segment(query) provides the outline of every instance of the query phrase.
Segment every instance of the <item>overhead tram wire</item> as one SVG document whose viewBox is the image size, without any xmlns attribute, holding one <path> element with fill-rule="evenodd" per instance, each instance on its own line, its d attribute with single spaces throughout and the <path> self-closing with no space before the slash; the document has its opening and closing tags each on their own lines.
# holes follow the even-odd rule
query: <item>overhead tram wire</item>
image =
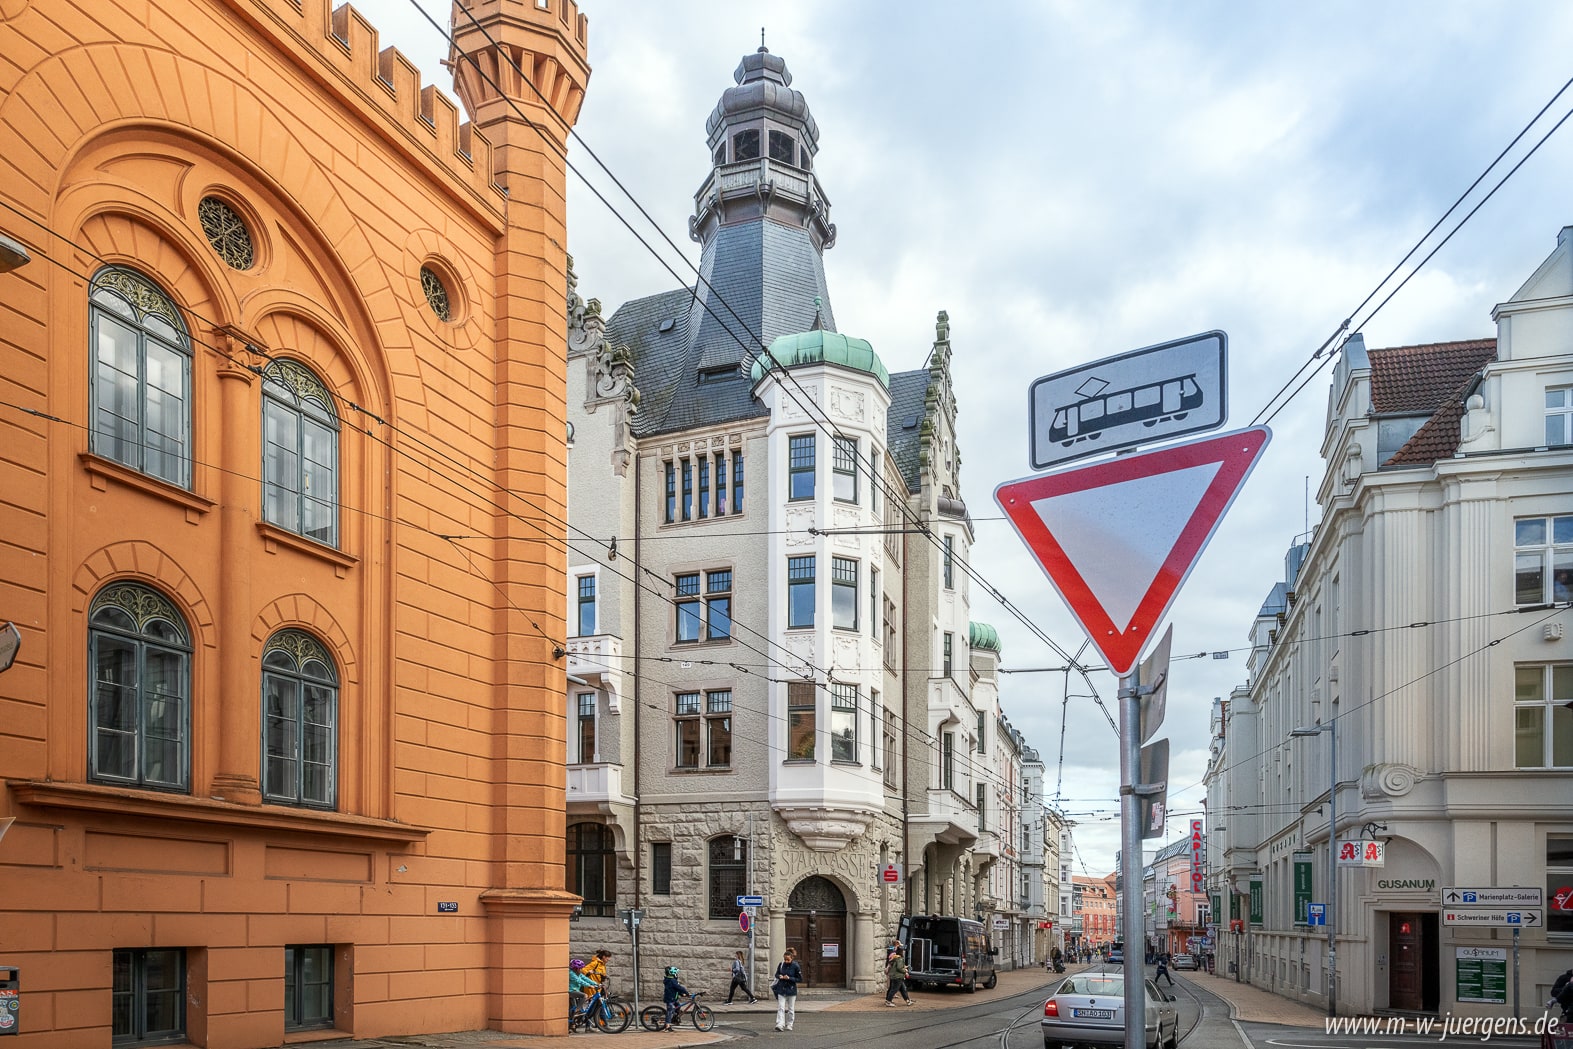
<svg viewBox="0 0 1573 1049">
<path fill-rule="evenodd" d="M 1367 306 L 1446 221 L 1573 84 L 1571 77 L 1539 110 L 1437 220 L 1349 314 L 1335 330 L 1268 401 L 1252 421 L 1252 426 L 1266 424 L 1296 397 L 1327 361 L 1320 362 L 1303 381 L 1300 377 L 1313 363 L 1318 362 L 1331 344 L 1346 332 L 1351 336 L 1359 332 L 1404 286 L 1544 143 L 1573 113 L 1563 116 L 1497 183 L 1374 309 L 1351 331 L 1354 317 Z M 1292 385 L 1295 389 L 1276 407 L 1272 407 Z"/>
<path fill-rule="evenodd" d="M 555 108 L 506 50 L 501 48 L 470 11 L 461 4 L 458 9 L 463 10 L 474 26 L 507 61 L 536 95 L 544 106 L 568 128 L 568 134 L 585 147 L 590 156 L 636 207 L 640 213 L 660 234 L 711 293 L 710 297 L 698 300 L 705 310 L 739 346 L 746 353 L 754 355 L 755 359 L 767 361 L 771 371 L 777 372 L 806 396 L 801 399 L 783 384 L 782 389 L 817 427 L 832 436 L 843 436 L 821 408 L 816 416 L 817 405 L 791 371 L 767 354 L 761 354 L 742 340 L 708 303 L 708 298 L 719 300 L 735 318 L 741 321 L 736 312 L 672 241 L 649 214 Z M 964 559 L 955 558 L 965 573 L 1000 603 L 1002 607 L 1063 658 L 1070 660 L 1068 653 L 1003 595 L 1000 591 L 975 571 Z M 573 163 L 565 158 L 564 163 L 629 232 L 674 279 L 683 281 L 676 271 L 586 177 Z M 498 93 L 521 120 L 545 140 L 545 134 L 498 86 L 473 57 L 460 52 L 461 56 L 469 61 L 476 73 Z M 887 499 L 892 499 L 891 489 L 884 479 L 883 472 L 871 457 L 859 451 L 854 455 L 867 465 L 871 485 L 877 485 L 885 492 Z M 411 0 L 412 4 L 449 44 L 454 51 L 458 51 L 454 37 L 420 6 L 419 0 Z M 893 504 L 905 518 L 922 528 L 922 523 L 906 505 L 907 492 L 901 498 L 893 500 Z M 1113 728 L 1114 721 L 1084 670 L 1082 676 Z M 759 346 L 759 350 L 766 350 L 761 336 L 748 329 L 745 322 L 744 328 Z M 935 548 L 940 549 L 939 541 L 925 528 L 924 533 Z"/>
</svg>

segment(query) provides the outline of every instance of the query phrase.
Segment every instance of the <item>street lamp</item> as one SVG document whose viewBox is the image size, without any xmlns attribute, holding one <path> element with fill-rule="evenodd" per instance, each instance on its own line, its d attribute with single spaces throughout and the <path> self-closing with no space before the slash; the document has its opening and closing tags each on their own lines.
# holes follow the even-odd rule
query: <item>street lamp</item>
<svg viewBox="0 0 1573 1049">
<path fill-rule="evenodd" d="M 31 257 L 25 246 L 20 242 L 0 232 L 0 273 L 9 272 L 29 262 Z"/>
<path fill-rule="evenodd" d="M 1313 727 L 1292 729 L 1288 735 L 1295 737 L 1307 737 L 1327 733 L 1329 737 L 1329 758 L 1330 776 L 1329 799 L 1329 880 L 1326 923 L 1328 970 L 1327 1001 L 1328 1015 L 1336 1017 L 1336 925 L 1338 913 L 1337 902 L 1337 880 L 1338 868 L 1336 831 L 1337 821 L 1336 791 L 1337 787 L 1336 720 L 1330 719 Z"/>
</svg>

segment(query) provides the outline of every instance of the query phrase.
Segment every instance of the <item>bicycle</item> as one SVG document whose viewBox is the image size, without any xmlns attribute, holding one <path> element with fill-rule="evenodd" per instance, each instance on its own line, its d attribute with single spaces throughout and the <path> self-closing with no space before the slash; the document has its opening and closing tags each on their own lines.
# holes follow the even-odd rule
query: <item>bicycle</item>
<svg viewBox="0 0 1573 1049">
<path fill-rule="evenodd" d="M 715 1018 L 712 1008 L 697 1001 L 704 992 L 695 992 L 679 1001 L 671 1026 L 677 1025 L 685 1014 L 689 1015 L 694 1027 L 702 1032 L 709 1032 L 715 1026 Z M 662 1004 L 652 1004 L 641 1011 L 639 1019 L 642 1027 L 650 1031 L 661 1031 L 669 1029 L 666 1006 Z"/>
<path fill-rule="evenodd" d="M 569 1022 L 569 1032 L 579 1029 L 600 1031 L 604 1033 L 620 1033 L 628 1029 L 632 1021 L 632 1013 L 628 1005 L 611 997 L 604 989 L 598 989 L 588 996 L 582 1009 L 570 1009 Z"/>
</svg>

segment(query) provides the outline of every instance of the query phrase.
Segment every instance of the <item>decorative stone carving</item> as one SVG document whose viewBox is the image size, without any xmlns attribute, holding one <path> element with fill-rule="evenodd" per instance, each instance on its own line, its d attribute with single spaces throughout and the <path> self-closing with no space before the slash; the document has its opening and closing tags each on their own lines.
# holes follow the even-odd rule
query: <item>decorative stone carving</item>
<svg viewBox="0 0 1573 1049">
<path fill-rule="evenodd" d="M 830 413 L 833 418 L 843 421 L 860 423 L 865 420 L 868 407 L 866 394 L 862 391 L 832 385 L 830 392 Z"/>
<path fill-rule="evenodd" d="M 860 511 L 854 507 L 837 505 L 833 508 L 832 527 L 840 533 L 831 538 L 837 548 L 854 552 L 860 550 L 862 537 L 856 534 L 848 534 L 846 530 L 856 529 L 862 525 Z"/>
<path fill-rule="evenodd" d="M 833 666 L 845 668 L 856 668 L 862 666 L 859 638 L 837 635 L 834 640 L 833 649 Z"/>
<path fill-rule="evenodd" d="M 1481 451 L 1494 450 L 1500 441 L 1486 439 L 1496 431 L 1490 412 L 1486 407 L 1484 398 L 1478 392 L 1468 398 L 1465 405 L 1466 409 L 1461 423 L 1460 446 L 1479 445 L 1472 450 Z"/>
<path fill-rule="evenodd" d="M 1403 797 L 1412 791 L 1421 774 L 1419 769 L 1403 763 L 1393 763 L 1367 766 L 1361 774 L 1361 796 L 1368 800 Z"/>
<path fill-rule="evenodd" d="M 791 656 L 800 661 L 805 668 L 812 666 L 814 659 L 814 636 L 805 634 L 791 634 L 786 637 L 783 646 Z"/>
<path fill-rule="evenodd" d="M 816 520 L 815 512 L 812 506 L 792 506 L 785 509 L 784 524 L 787 533 L 782 544 L 790 548 L 814 547 L 818 538 L 807 531 L 815 526 Z"/>
<path fill-rule="evenodd" d="M 792 832 L 800 838 L 809 849 L 821 852 L 835 852 L 863 837 L 875 814 L 866 810 L 827 805 L 823 806 L 777 806 L 776 810 Z"/>
</svg>

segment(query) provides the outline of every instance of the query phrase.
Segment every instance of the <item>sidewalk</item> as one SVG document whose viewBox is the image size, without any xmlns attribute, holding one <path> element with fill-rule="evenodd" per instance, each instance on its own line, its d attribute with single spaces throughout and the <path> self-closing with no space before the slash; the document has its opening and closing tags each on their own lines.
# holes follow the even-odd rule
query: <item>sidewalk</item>
<svg viewBox="0 0 1573 1049">
<path fill-rule="evenodd" d="M 1324 1029 L 1325 1010 L 1319 1007 L 1302 1003 L 1244 982 L 1237 982 L 1225 973 L 1208 974 L 1194 971 L 1175 974 L 1177 981 L 1186 983 L 1195 988 L 1212 994 L 1229 1004 L 1230 1018 L 1241 1021 L 1267 1023 L 1309 1028 Z"/>
</svg>

